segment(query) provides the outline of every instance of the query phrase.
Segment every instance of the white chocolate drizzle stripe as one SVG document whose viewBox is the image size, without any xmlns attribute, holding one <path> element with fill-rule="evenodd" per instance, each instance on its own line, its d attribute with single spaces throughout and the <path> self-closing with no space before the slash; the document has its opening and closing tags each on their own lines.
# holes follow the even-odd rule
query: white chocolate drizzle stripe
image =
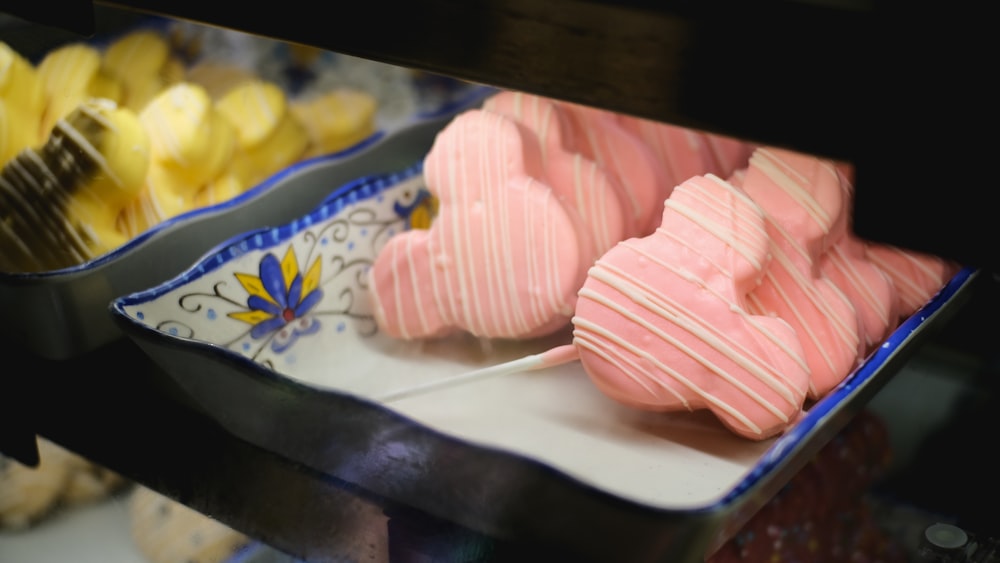
<svg viewBox="0 0 1000 563">
<path fill-rule="evenodd" d="M 498 285 L 502 288 L 517 288 L 519 270 L 515 265 L 516 252 L 511 243 L 513 239 L 509 231 L 510 226 L 517 219 L 511 215 L 511 207 L 509 199 L 512 195 L 510 186 L 505 184 L 503 188 L 506 192 L 500 212 L 500 218 L 502 231 L 498 238 L 502 244 L 506 264 L 498 264 Z M 536 304 L 529 297 L 526 302 L 522 302 L 521 297 L 516 291 L 503 291 L 501 288 L 502 302 L 497 304 L 504 309 L 503 314 L 509 317 L 508 325 L 513 333 L 519 334 L 526 330 L 533 323 L 538 323 L 541 315 Z M 529 261 L 527 266 L 532 275 L 528 279 L 534 279 L 537 266 Z M 529 247 L 518 250 L 525 252 L 532 251 Z M 529 223 L 533 229 L 535 222 L 529 219 Z M 525 241 L 535 240 L 529 236 Z"/>
<path fill-rule="evenodd" d="M 452 276 L 444 276 L 445 284 L 445 300 L 449 307 L 440 309 L 442 315 L 445 319 L 445 324 L 453 324 L 459 316 L 455 300 L 456 289 L 453 285 Z M 456 176 L 457 168 L 448 165 L 444 172 L 445 176 L 444 180 L 445 184 L 441 188 L 445 198 L 449 200 L 455 197 L 453 188 L 459 180 Z M 451 206 L 442 206 L 442 210 L 447 210 L 449 217 L 443 224 L 447 225 L 453 230 L 457 214 Z M 444 255 L 450 260 L 444 267 L 453 267 L 454 258 L 451 254 Z M 443 232 L 442 236 L 450 240 L 457 236 L 452 232 Z M 428 174 L 434 168 L 435 160 L 430 160 Z M 447 252 L 447 246 L 442 251 Z"/>
<path fill-rule="evenodd" d="M 456 234 L 455 242 L 457 262 L 456 272 L 459 283 L 459 291 L 461 299 L 462 317 L 473 331 L 481 334 L 482 318 L 475 279 L 471 279 L 474 273 L 474 268 L 470 259 L 472 255 L 470 225 L 472 221 L 459 221 L 455 220 L 454 225 L 463 227 L 462 232 Z M 479 179 L 468 177 L 468 167 L 462 167 L 463 175 L 462 180 L 464 185 L 471 185 L 470 182 L 481 181 L 485 190 L 489 191 L 493 179 L 484 175 L 483 165 L 488 159 L 481 159 L 479 163 L 480 169 L 474 172 Z M 452 187 L 456 202 L 462 199 L 457 192 L 461 189 L 457 185 Z M 463 136 L 468 133 L 468 129 L 462 129 L 463 139 L 463 145 L 469 144 L 469 140 Z M 476 143 L 469 146 L 484 146 Z M 501 158 L 505 155 L 499 154 L 495 156 Z M 480 314 L 474 314 L 474 308 Z M 490 135 L 490 140 L 496 137 Z"/>
<path fill-rule="evenodd" d="M 427 244 L 428 259 L 430 263 L 429 272 L 429 279 L 434 306 L 436 311 L 440 317 L 446 317 L 446 312 L 445 305 L 442 299 L 441 294 L 442 289 L 438 278 L 437 271 L 439 267 L 446 267 L 446 265 L 438 263 L 444 258 L 442 251 L 438 250 L 433 237 L 430 237 Z M 445 228 L 439 223 L 440 232 L 444 232 Z"/>
<path fill-rule="evenodd" d="M 404 314 L 404 308 L 400 305 L 404 303 L 401 288 L 402 284 L 399 275 L 398 268 L 391 268 L 393 293 L 396 304 L 395 308 L 397 317 L 397 323 L 400 329 L 401 336 L 405 339 L 409 339 L 411 335 L 407 327 L 407 323 Z M 398 245 L 393 245 L 392 264 L 398 260 Z M 406 255 L 410 254 L 409 248 Z"/>
<path fill-rule="evenodd" d="M 510 178 L 504 166 L 510 156 L 505 153 L 496 162 L 497 169 L 493 174 L 503 179 L 503 184 L 499 187 L 503 191 L 496 197 L 487 200 L 492 201 L 497 200 L 502 202 L 498 215 L 486 214 L 499 221 L 500 234 L 494 236 L 501 242 L 506 264 L 496 263 L 497 270 L 496 277 L 500 299 L 495 301 L 496 306 L 500 308 L 511 334 L 518 334 L 526 331 L 529 323 L 524 307 L 534 307 L 530 299 L 525 305 L 516 291 L 503 290 L 505 288 L 516 288 L 518 271 L 514 264 L 515 253 L 511 245 L 512 238 L 509 229 L 515 218 L 511 216 L 511 201 L 513 193 L 509 184 Z M 498 117 L 495 121 L 498 132 L 504 120 Z M 534 323 L 540 315 L 536 310 L 533 317 Z M 506 144 L 500 144 L 506 150 Z M 534 221 L 528 221 L 533 225 Z M 530 251 L 529 247 L 524 251 Z"/>
<path fill-rule="evenodd" d="M 772 271 L 768 270 L 764 276 L 778 295 L 779 299 L 786 304 L 792 319 L 785 319 L 793 324 L 802 339 L 801 331 L 812 342 L 816 351 L 820 355 L 830 371 L 834 371 L 835 367 L 833 361 L 810 324 L 805 321 L 799 308 L 795 306 L 795 300 L 791 298 L 785 288 L 775 280 Z M 755 312 L 762 315 L 768 314 L 768 310 L 764 308 L 758 308 Z M 761 303 L 754 294 L 755 299 L 750 302 L 756 307 L 760 307 Z M 818 366 L 812 366 L 811 372 Z"/>
<path fill-rule="evenodd" d="M 770 330 L 758 322 L 756 318 L 738 304 L 731 301 L 727 297 L 711 286 L 702 278 L 675 264 L 671 264 L 642 249 L 632 241 L 623 241 L 622 246 L 629 249 L 657 265 L 673 273 L 682 279 L 710 293 L 728 307 L 731 312 L 739 315 L 770 342 L 779 348 L 787 356 L 798 364 L 804 372 L 808 372 L 809 368 L 804 358 Z M 789 387 L 793 386 L 783 372 L 764 359 L 734 342 L 733 345 L 739 346 L 740 352 L 748 356 L 755 362 L 772 372 L 772 374 L 784 380 Z M 670 301 L 666 295 L 648 286 L 643 286 L 651 293 L 664 300 L 669 301 L 675 308 L 684 309 L 681 305 L 674 301 Z M 717 331 L 712 323 L 706 323 L 706 328 L 716 334 L 725 335 Z M 625 276 L 624 272 L 617 270 L 620 275 Z M 691 312 L 685 310 L 686 314 L 694 316 Z M 609 265 L 602 263 L 605 267 L 611 269 Z"/>
<path fill-rule="evenodd" d="M 492 219 L 491 214 L 484 213 L 479 227 L 484 235 L 480 238 L 481 247 L 475 248 L 473 244 L 476 240 L 472 235 L 474 221 L 468 219 L 462 222 L 465 227 L 464 247 L 467 251 L 467 263 L 474 266 L 467 272 L 473 300 L 472 309 L 476 318 L 467 320 L 475 334 L 486 334 L 488 319 L 498 319 L 501 313 L 495 309 L 500 298 L 497 280 L 496 264 L 489 260 L 490 255 L 489 246 L 497 238 L 493 230 L 498 225 Z M 491 134 L 499 125 L 499 120 L 491 117 L 491 121 L 479 154 L 474 160 L 479 165 L 478 176 L 482 180 L 483 200 L 493 202 L 497 192 L 506 183 L 506 175 L 498 167 L 508 156 L 502 143 L 496 143 L 498 135 Z M 480 272 L 474 271 L 475 264 L 483 263 Z M 481 285 L 477 281 L 483 281 L 485 295 L 480 294 Z M 484 302 L 487 309 L 484 314 Z M 490 155 L 491 150 L 496 153 Z"/>
<path fill-rule="evenodd" d="M 868 305 L 870 309 L 874 310 L 878 316 L 880 323 L 887 325 L 890 321 L 888 317 L 888 308 L 881 301 L 870 286 L 866 283 L 864 278 L 855 265 L 854 261 L 846 254 L 842 245 L 838 244 L 832 247 L 828 255 L 832 266 L 839 271 L 854 291 L 855 295 L 860 295 L 864 303 Z"/>
<path fill-rule="evenodd" d="M 704 228 L 710 234 L 732 248 L 741 255 L 758 270 L 763 269 L 764 265 L 759 255 L 753 252 L 753 248 L 744 243 L 732 230 L 724 228 L 717 223 L 695 209 L 673 197 L 665 200 L 665 206 Z M 683 189 L 683 184 L 676 189 Z"/>
<path fill-rule="evenodd" d="M 416 264 L 413 258 L 414 254 L 412 250 L 413 242 L 413 237 L 406 237 L 406 244 L 407 249 L 406 256 L 408 263 L 408 270 L 411 274 L 409 277 L 411 282 L 410 293 L 411 296 L 421 296 L 420 287 L 418 281 L 418 276 L 412 275 L 416 270 Z M 431 334 L 431 329 L 425 311 L 423 299 L 415 298 L 416 310 L 421 329 L 421 334 Z M 396 294 L 397 304 L 401 302 L 402 296 Z M 429 269 L 433 272 L 433 262 Z M 397 275 L 394 268 L 394 277 Z M 398 310 L 402 310 L 402 307 L 397 307 Z M 395 261 L 395 255 L 392 260 Z"/>
<path fill-rule="evenodd" d="M 490 299 L 489 308 L 491 318 L 509 332 L 514 330 L 510 313 L 512 307 L 506 306 L 505 297 L 499 290 L 505 283 L 503 272 L 503 266 L 499 260 L 489 260 L 485 262 L 486 276 L 486 292 Z M 481 251 L 487 256 L 503 256 L 498 249 L 498 244 L 505 244 L 508 237 L 504 236 L 504 227 L 507 223 L 507 205 L 501 205 L 496 213 L 483 213 L 483 223 L 482 227 L 485 233 L 482 242 L 483 246 Z M 495 173 L 491 170 L 486 170 L 485 175 Z M 488 194 L 485 198 L 488 202 L 492 195 Z"/>
<path fill-rule="evenodd" d="M 260 113 L 264 115 L 267 122 L 277 124 L 284 115 L 274 110 L 278 109 L 282 109 L 281 105 L 276 107 L 269 103 L 268 97 L 265 93 L 265 88 L 261 87 L 256 88 L 250 88 L 251 92 L 254 96 L 256 104 L 260 109 Z"/>
<path fill-rule="evenodd" d="M 921 285 L 916 282 L 912 273 L 903 270 L 890 260 L 886 260 L 877 252 L 866 253 L 870 260 L 890 277 L 900 295 L 900 301 L 909 309 L 919 308 L 927 297 Z M 882 247 L 883 251 L 892 253 L 909 264 L 930 279 L 934 279 L 938 277 L 925 263 L 904 251 L 893 247 Z"/>
<path fill-rule="evenodd" d="M 591 213 L 588 217 L 596 217 L 595 229 L 599 235 L 599 243 L 598 252 L 602 253 L 613 246 L 617 241 L 610 230 L 607 208 L 609 187 L 599 174 L 596 164 L 589 160 L 588 171 L 588 184 L 590 188 L 591 197 L 589 197 Z M 582 155 L 578 155 L 577 159 L 582 159 Z"/>
<path fill-rule="evenodd" d="M 100 169 L 102 173 L 112 180 L 116 186 L 122 187 L 123 183 L 119 177 L 114 172 L 104 157 L 76 128 L 72 126 L 64 119 L 59 119 L 55 126 L 60 129 L 67 137 L 71 138 L 78 144 L 79 148 L 85 152 Z M 105 128 L 110 131 L 114 131 L 112 125 L 96 113 L 85 106 L 81 106 L 81 109 L 94 117 L 94 119 L 100 121 Z"/>
<path fill-rule="evenodd" d="M 747 248 L 751 251 L 756 247 L 767 243 L 770 239 L 765 226 L 763 213 L 757 205 L 747 196 L 733 185 L 711 174 L 703 176 L 726 190 L 725 194 L 731 197 L 726 199 L 709 190 L 695 189 L 686 184 L 677 187 L 677 192 L 702 204 L 712 213 L 717 216 L 722 229 L 731 229 L 735 236 L 748 241 Z M 719 270 L 731 274 L 728 268 L 719 267 Z"/>
<path fill-rule="evenodd" d="M 657 378 L 644 377 L 644 371 L 636 360 L 626 356 L 605 341 L 594 337 L 591 332 L 584 330 L 575 330 L 573 333 L 575 345 L 589 350 L 612 366 L 631 381 L 645 390 L 650 396 L 655 397 L 655 389 L 650 385 L 650 381 L 658 388 L 668 391 L 689 411 L 693 410 L 687 398 L 662 381 Z"/>
<path fill-rule="evenodd" d="M 535 291 L 541 291 L 539 277 L 540 267 L 537 261 L 537 252 L 533 252 L 531 245 L 531 241 L 538 240 L 538 235 L 536 232 L 536 226 L 534 221 L 526 221 L 527 232 L 522 242 L 523 246 L 521 250 L 528 259 L 526 262 L 526 275 L 534 291 L 527 302 L 531 315 L 531 322 L 538 323 L 542 319 L 541 303 L 534 294 Z M 516 270 L 512 261 L 508 271 L 510 287 L 516 287 L 517 282 L 516 277 Z M 521 311 L 522 307 L 518 306 L 516 310 Z M 512 255 L 509 255 L 509 259 L 512 259 Z"/>
<path fill-rule="evenodd" d="M 69 195 L 59 187 L 60 181 L 35 149 L 25 151 L 8 163 L 11 174 L 15 174 L 19 179 L 12 180 L 8 186 L 8 192 L 18 203 L 20 209 L 24 212 L 38 225 L 45 225 L 48 221 L 48 228 L 43 228 L 50 241 L 56 232 L 61 232 L 69 239 L 62 243 L 54 242 L 54 251 L 65 252 L 77 263 L 82 263 L 91 257 L 91 252 L 89 247 L 63 214 L 68 207 Z M 39 213 L 39 209 L 22 197 L 22 193 L 17 189 L 18 185 L 38 185 L 40 190 L 52 205 L 42 209 L 49 221 L 44 220 Z M 25 160 L 31 161 L 34 169 L 43 172 L 44 176 L 39 185 L 39 179 L 25 165 Z M 73 181 L 79 183 L 79 178 Z"/>
<path fill-rule="evenodd" d="M 800 397 L 796 397 L 790 382 L 777 368 L 755 354 L 749 352 L 744 346 L 717 329 L 713 324 L 676 301 L 669 298 L 661 292 L 630 277 L 628 273 L 606 264 L 601 264 L 591 270 L 592 278 L 600 281 L 640 306 L 691 335 L 731 361 L 781 396 L 792 406 L 798 407 Z M 638 320 L 633 320 L 658 335 L 666 334 L 653 324 Z"/>
<path fill-rule="evenodd" d="M 820 280 L 829 282 L 828 278 L 822 277 L 808 279 L 805 273 L 795 266 L 779 244 L 773 244 L 772 249 L 772 258 L 773 264 L 765 274 L 765 278 L 769 279 L 795 316 L 800 326 L 809 333 L 812 340 L 832 370 L 834 362 L 826 352 L 825 347 L 813 330 L 805 320 L 796 306 L 795 301 L 784 288 L 780 288 L 772 273 L 774 269 L 779 267 L 786 271 L 794 284 L 809 303 L 825 316 L 844 345 L 850 349 L 857 349 L 860 343 L 857 324 L 848 326 L 840 316 L 835 314 L 831 306 L 830 300 L 822 298 L 816 286 Z M 857 320 L 857 312 L 853 305 L 832 282 L 827 285 L 837 292 L 844 303 L 852 312 L 851 318 Z M 795 245 L 790 235 L 768 218 L 769 222 L 790 245 Z"/>
<path fill-rule="evenodd" d="M 533 210 L 542 213 L 544 233 L 543 245 L 545 249 L 546 265 L 546 276 L 548 292 L 546 293 L 551 311 L 564 311 L 565 303 L 560 300 L 557 282 L 558 262 L 559 257 L 555 251 L 556 235 L 554 227 L 550 221 L 544 220 L 550 215 L 550 206 L 553 202 L 551 189 L 546 189 L 543 204 Z M 534 179 L 530 182 L 534 186 Z"/>
<path fill-rule="evenodd" d="M 807 213 L 822 229 L 824 233 L 829 233 L 833 219 L 827 211 L 811 193 L 802 187 L 810 181 L 799 172 L 778 159 L 774 153 L 763 147 L 754 152 L 750 159 L 750 166 L 760 170 L 791 198 L 803 208 Z"/>
<path fill-rule="evenodd" d="M 662 362 L 656 357 L 599 325 L 583 319 L 579 319 L 576 326 L 595 335 L 602 337 L 610 343 L 643 359 L 655 366 L 663 373 L 673 378 L 707 403 L 714 405 L 725 412 L 755 433 L 761 434 L 760 428 L 738 409 L 707 392 L 676 370 Z M 774 409 L 778 414 L 778 418 L 787 422 L 788 417 L 776 409 Z M 702 364 L 711 371 L 716 371 L 718 368 L 710 364 Z M 657 381 L 655 375 L 644 372 L 653 381 Z M 718 370 L 720 377 L 727 379 L 724 371 Z M 736 385 L 742 386 L 737 380 Z M 692 359 L 699 359 L 695 355 Z"/>
<path fill-rule="evenodd" d="M 609 174 L 616 178 L 623 188 L 631 210 L 631 216 L 635 219 L 642 217 L 643 212 L 636 190 L 629 174 L 622 170 L 621 164 L 616 157 L 614 149 L 609 147 L 597 137 L 596 133 L 597 126 L 580 112 L 576 117 L 580 127 L 586 138 L 586 143 L 590 148 L 594 160 Z"/>
</svg>

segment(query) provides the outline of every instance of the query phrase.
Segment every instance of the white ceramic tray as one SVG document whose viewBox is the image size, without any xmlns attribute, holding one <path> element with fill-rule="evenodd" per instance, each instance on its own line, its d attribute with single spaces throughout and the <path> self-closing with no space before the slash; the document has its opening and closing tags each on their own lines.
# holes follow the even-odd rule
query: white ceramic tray
<svg viewBox="0 0 1000 563">
<path fill-rule="evenodd" d="M 958 303 L 975 272 L 963 269 L 927 305 L 904 322 L 861 366 L 781 437 L 755 443 L 733 435 L 707 413 L 653 414 L 616 405 L 592 385 L 578 364 L 477 379 L 473 382 L 385 401 L 400 391 L 513 360 L 570 341 L 568 333 L 537 341 L 484 345 L 477 340 L 458 337 L 437 343 L 397 341 L 378 333 L 371 314 L 364 274 L 384 241 L 408 226 L 409 213 L 424 188 L 419 163 L 400 172 L 362 178 L 341 187 L 313 212 L 283 226 L 252 231 L 216 248 L 182 274 L 153 288 L 114 300 L 110 310 L 123 329 L 186 390 L 195 403 L 234 435 L 313 468 L 359 494 L 411 507 L 496 538 L 555 548 L 566 555 L 599 560 L 697 560 L 727 539 L 842 427 L 898 369 L 926 333 Z"/>
</svg>

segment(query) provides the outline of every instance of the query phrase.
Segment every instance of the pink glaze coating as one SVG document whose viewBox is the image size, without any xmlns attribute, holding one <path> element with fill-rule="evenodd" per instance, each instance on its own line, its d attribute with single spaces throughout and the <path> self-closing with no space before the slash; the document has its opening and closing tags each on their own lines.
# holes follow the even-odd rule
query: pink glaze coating
<svg viewBox="0 0 1000 563">
<path fill-rule="evenodd" d="M 857 311 L 842 291 L 820 272 L 818 263 L 821 257 L 833 243 L 845 236 L 846 222 L 841 215 L 848 213 L 840 175 L 831 163 L 806 155 L 776 148 L 758 148 L 753 154 L 743 180 L 743 189 L 764 211 L 772 259 L 759 285 L 750 295 L 747 308 L 755 314 L 774 315 L 787 321 L 799 335 L 810 371 L 810 397 L 816 399 L 822 397 L 844 379 L 856 365 L 862 345 L 860 321 Z"/>
<path fill-rule="evenodd" d="M 746 167 L 740 168 L 732 172 L 732 173 L 727 179 L 728 182 L 735 186 L 742 188 L 743 182 L 745 178 L 746 174 Z"/>
<path fill-rule="evenodd" d="M 636 408 L 658 411 L 710 409 L 732 432 L 756 441 L 778 434 L 794 422 L 800 413 L 810 381 L 802 347 L 794 330 L 782 319 L 749 313 L 744 301 L 767 265 L 768 239 L 762 212 L 743 191 L 713 175 L 692 177 L 675 188 L 665 204 L 660 227 L 651 235 L 622 242 L 596 262 L 579 294 L 573 334 L 582 365 L 596 386 L 612 399 Z"/>
<path fill-rule="evenodd" d="M 837 228 L 844 231 L 842 238 L 834 243 L 820 259 L 820 271 L 845 294 L 854 306 L 861 321 L 863 348 L 860 356 L 865 355 L 897 326 L 899 317 L 899 298 L 893 282 L 865 256 L 864 242 L 855 236 L 850 224 L 850 213 L 842 213 L 840 220 L 845 226 Z M 849 178 L 850 170 L 837 165 L 848 210 L 853 206 L 853 187 Z"/>
<path fill-rule="evenodd" d="M 612 177 L 594 161 L 573 149 L 570 127 L 564 109 L 553 101 L 536 95 L 511 91 L 502 91 L 488 98 L 483 105 L 483 109 L 503 114 L 515 119 L 534 132 L 539 138 L 544 166 L 549 185 L 564 203 L 575 208 L 591 232 L 595 244 L 596 258 L 626 236 L 626 221 L 625 208 L 619 196 L 623 191 L 616 178 Z"/>
<path fill-rule="evenodd" d="M 865 256 L 891 280 L 896 289 L 898 298 L 897 309 L 901 318 L 909 317 L 932 298 L 958 270 L 958 266 L 937 256 L 901 248 L 892 245 L 866 242 L 864 246 Z"/>
<path fill-rule="evenodd" d="M 865 254 L 864 242 L 859 239 L 852 233 L 848 233 L 842 240 L 837 243 L 820 259 L 820 271 L 845 294 L 854 306 L 861 321 L 863 354 L 867 354 L 874 346 L 884 340 L 898 324 L 899 316 L 899 301 L 895 285 Z"/>
<path fill-rule="evenodd" d="M 615 113 L 595 108 L 564 102 L 558 102 L 566 110 L 573 133 L 573 139 L 576 149 L 605 168 L 611 176 L 617 179 L 624 191 L 622 198 L 628 212 L 626 226 L 628 236 L 645 236 L 655 229 L 660 218 L 664 201 L 674 186 L 668 180 L 665 167 L 651 148 L 636 135 L 621 125 Z"/>
<path fill-rule="evenodd" d="M 624 129 L 634 134 L 650 147 L 658 160 L 662 163 L 665 171 L 665 188 L 662 193 L 665 199 L 673 187 L 691 177 L 710 173 L 726 179 L 739 169 L 745 167 L 753 151 L 753 145 L 730 137 L 704 133 L 696 130 L 656 121 L 622 114 L 618 114 L 617 119 Z"/>
<path fill-rule="evenodd" d="M 576 296 L 594 256 L 593 245 L 576 211 L 563 206 L 544 181 L 545 177 L 538 137 L 514 119 L 492 112 L 471 109 L 455 118 L 438 134 L 423 164 L 427 187 L 440 201 L 439 215 L 428 230 L 410 230 L 392 237 L 378 255 L 370 271 L 375 317 L 380 329 L 390 336 L 407 339 L 440 336 L 459 329 L 484 338 L 529 338 L 551 333 L 567 325 L 575 307 Z"/>
</svg>

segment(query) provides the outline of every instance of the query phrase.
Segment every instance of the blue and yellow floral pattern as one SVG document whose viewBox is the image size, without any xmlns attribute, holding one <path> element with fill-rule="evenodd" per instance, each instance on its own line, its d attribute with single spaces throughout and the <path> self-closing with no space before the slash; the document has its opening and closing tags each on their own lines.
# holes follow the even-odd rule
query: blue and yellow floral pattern
<svg viewBox="0 0 1000 563">
<path fill-rule="evenodd" d="M 392 237 L 405 230 L 429 227 L 437 213 L 437 199 L 429 192 L 417 167 L 400 174 L 374 178 L 333 196 L 311 214 L 285 226 L 263 230 L 235 242 L 205 260 L 186 282 L 175 287 L 167 298 L 149 301 L 133 312 L 140 319 L 173 336 L 205 340 L 238 353 L 254 361 L 276 369 L 295 363 L 300 354 L 308 355 L 312 346 L 324 347 L 347 334 L 352 338 L 367 338 L 378 333 L 368 292 L 368 271 L 382 246 Z"/>
<path fill-rule="evenodd" d="M 280 263 L 273 253 L 268 253 L 261 259 L 258 276 L 237 272 L 233 274 L 248 294 L 247 303 L 248 310 L 232 312 L 227 316 L 252 325 L 250 334 L 254 339 L 272 338 L 271 347 L 273 351 L 280 353 L 291 347 L 300 336 L 317 332 L 321 327 L 320 321 L 308 313 L 322 300 L 323 292 L 319 285 L 321 265 L 317 258 L 303 277 L 299 269 L 298 261 L 290 245 Z"/>
</svg>

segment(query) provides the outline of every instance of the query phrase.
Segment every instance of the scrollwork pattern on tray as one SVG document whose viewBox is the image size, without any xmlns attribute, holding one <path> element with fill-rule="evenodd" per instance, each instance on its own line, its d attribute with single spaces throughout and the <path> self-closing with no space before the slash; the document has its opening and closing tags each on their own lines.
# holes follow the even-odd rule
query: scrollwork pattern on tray
<svg viewBox="0 0 1000 563">
<path fill-rule="evenodd" d="M 195 334 L 194 330 L 190 325 L 174 320 L 168 320 L 157 324 L 155 328 L 160 331 L 175 336 L 185 338 L 194 338 Z"/>
<path fill-rule="evenodd" d="M 303 338 L 331 338 L 348 329 L 362 337 L 374 336 L 378 330 L 367 294 L 369 290 L 368 273 L 380 249 L 396 233 L 415 228 L 427 228 L 437 213 L 437 200 L 427 190 L 418 174 L 379 192 L 360 202 L 352 204 L 326 219 L 293 234 L 282 243 L 269 249 L 261 249 L 256 260 L 247 253 L 241 254 L 241 270 L 220 269 L 221 279 L 211 281 L 210 289 L 185 291 L 175 299 L 180 313 L 192 316 L 191 320 L 174 319 L 159 321 L 157 329 L 175 336 L 206 338 L 199 331 L 212 333 L 215 343 L 272 368 L 275 360 L 289 351 Z"/>
</svg>

